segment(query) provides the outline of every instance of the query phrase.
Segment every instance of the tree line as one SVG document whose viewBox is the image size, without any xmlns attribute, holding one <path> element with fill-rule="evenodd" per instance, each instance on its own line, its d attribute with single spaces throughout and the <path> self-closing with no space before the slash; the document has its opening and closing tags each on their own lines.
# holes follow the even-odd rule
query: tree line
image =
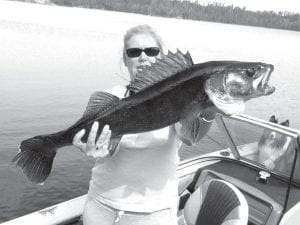
<svg viewBox="0 0 300 225">
<path fill-rule="evenodd" d="M 300 17 L 299 13 L 286 12 L 262 11 L 256 11 L 256 12 L 248 10 L 244 7 L 242 8 L 231 5 L 226 7 L 224 4 L 216 3 L 205 5 L 201 5 L 197 2 L 191 2 L 187 0 L 49 0 L 47 1 L 57 5 L 76 7 L 80 7 L 106 10 L 126 12 L 148 15 L 166 17 L 171 17 L 187 19 L 234 24 L 265 27 L 271 28 L 292 30 L 296 31 L 300 31 Z"/>
</svg>

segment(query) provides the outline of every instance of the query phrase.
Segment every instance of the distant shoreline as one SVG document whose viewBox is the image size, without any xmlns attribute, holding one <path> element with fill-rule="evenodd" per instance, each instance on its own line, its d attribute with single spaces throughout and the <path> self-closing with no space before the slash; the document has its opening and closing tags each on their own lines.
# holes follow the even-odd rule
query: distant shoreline
<svg viewBox="0 0 300 225">
<path fill-rule="evenodd" d="M 53 4 L 63 6 L 78 7 L 107 10 L 141 14 L 146 15 L 186 19 L 232 24 L 263 27 L 296 31 L 300 31 L 300 17 L 299 13 L 266 11 L 250 11 L 245 8 L 235 7 L 233 5 L 227 6 L 218 3 L 203 5 L 185 0 L 179 1 L 181 0 L 97 0 L 99 1 L 91 0 L 18 0 L 25 2 L 30 2 L 42 4 Z"/>
</svg>

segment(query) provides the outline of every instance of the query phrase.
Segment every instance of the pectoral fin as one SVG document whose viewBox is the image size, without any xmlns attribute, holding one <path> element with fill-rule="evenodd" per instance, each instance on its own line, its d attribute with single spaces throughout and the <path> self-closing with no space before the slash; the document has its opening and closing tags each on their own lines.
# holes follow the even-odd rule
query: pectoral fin
<svg viewBox="0 0 300 225">
<path fill-rule="evenodd" d="M 200 132 L 201 126 L 201 119 L 198 117 L 197 117 L 192 120 L 185 120 L 181 121 L 182 126 L 181 130 L 181 134 L 184 138 L 186 140 L 182 142 L 190 142 L 189 146 L 196 142 L 197 139 L 198 141 L 198 136 Z"/>
<path fill-rule="evenodd" d="M 182 125 L 181 132 L 181 136 L 183 136 L 185 140 L 182 140 L 185 144 L 188 140 L 191 144 L 195 144 L 200 141 L 203 137 L 208 131 L 211 126 L 212 122 L 202 119 L 201 112 L 203 112 L 203 111 L 196 107 L 194 107 L 185 118 L 180 121 L 181 125 Z"/>
</svg>

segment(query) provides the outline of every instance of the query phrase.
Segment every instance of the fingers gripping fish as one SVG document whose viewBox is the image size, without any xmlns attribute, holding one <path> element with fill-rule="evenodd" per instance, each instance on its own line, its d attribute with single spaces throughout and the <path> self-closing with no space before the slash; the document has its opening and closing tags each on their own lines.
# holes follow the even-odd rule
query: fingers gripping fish
<svg viewBox="0 0 300 225">
<path fill-rule="evenodd" d="M 116 149 L 123 135 L 131 133 L 137 133 L 160 129 L 186 119 L 187 115 L 196 114 L 203 109 L 214 105 L 226 114 L 238 113 L 234 109 L 241 109 L 246 101 L 252 98 L 272 94 L 276 88 L 268 86 L 268 81 L 273 69 L 273 65 L 256 62 L 216 61 L 194 64 L 189 53 L 184 54 L 177 50 L 177 52 L 164 55 L 153 64 L 144 68 L 129 85 L 129 89 L 135 93 L 131 96 L 121 99 L 106 92 L 97 92 L 92 95 L 83 116 L 73 125 L 62 131 L 47 135 L 41 135 L 22 141 L 19 153 L 14 157 L 13 161 L 22 168 L 29 180 L 38 183 L 44 182 L 50 174 L 54 158 L 58 149 L 64 146 L 71 145 L 74 135 L 83 128 L 87 130 L 82 140 L 86 140 L 94 120 L 99 122 L 98 136 L 106 123 L 112 131 L 111 137 L 112 149 Z M 194 137 L 200 129 L 196 115 L 194 120 L 186 122 L 185 131 Z"/>
</svg>

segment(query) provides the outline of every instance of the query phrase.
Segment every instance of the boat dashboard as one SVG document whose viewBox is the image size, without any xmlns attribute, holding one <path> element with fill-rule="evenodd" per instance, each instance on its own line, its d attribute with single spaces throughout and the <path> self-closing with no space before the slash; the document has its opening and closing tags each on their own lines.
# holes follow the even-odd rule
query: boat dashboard
<svg viewBox="0 0 300 225">
<path fill-rule="evenodd" d="M 244 195 L 247 201 L 249 209 L 249 225 L 268 225 L 275 224 L 279 221 L 283 209 L 284 197 L 286 193 L 286 185 L 285 183 L 274 178 L 269 179 L 268 183 L 260 183 L 257 178 L 258 171 L 249 168 L 241 167 L 232 162 L 225 161 L 221 161 L 217 163 L 200 169 L 199 169 L 195 175 L 193 180 L 187 189 L 192 193 L 195 190 L 206 181 L 212 179 L 219 179 L 227 181 L 236 186 Z M 247 177 L 245 176 L 245 172 L 247 172 Z"/>
</svg>

